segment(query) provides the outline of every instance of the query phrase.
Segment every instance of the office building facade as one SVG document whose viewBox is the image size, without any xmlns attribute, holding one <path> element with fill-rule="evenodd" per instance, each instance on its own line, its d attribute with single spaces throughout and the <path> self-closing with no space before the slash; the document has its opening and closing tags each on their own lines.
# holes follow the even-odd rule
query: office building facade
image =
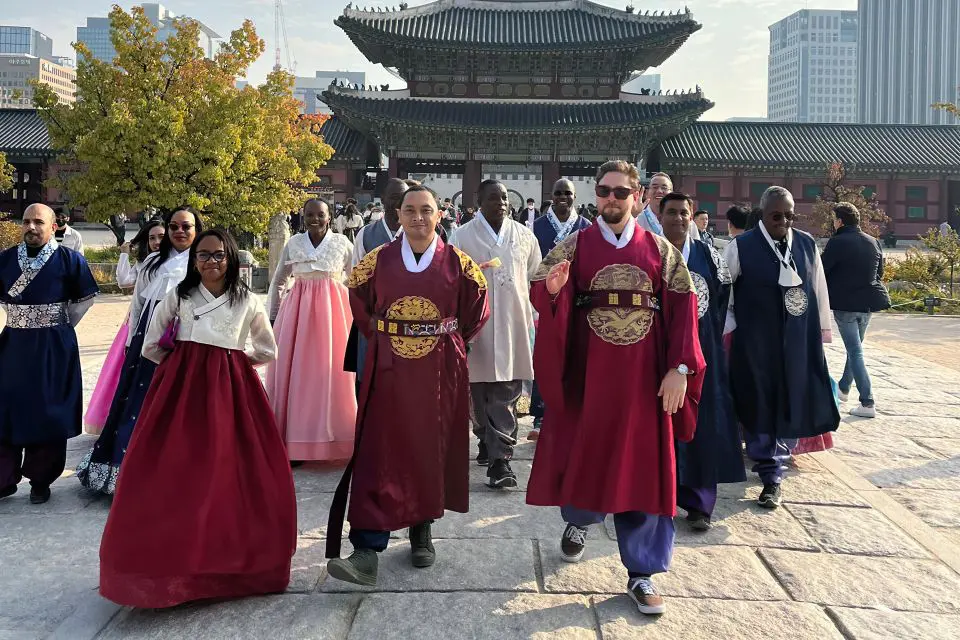
<svg viewBox="0 0 960 640">
<path fill-rule="evenodd" d="M 960 121 L 953 115 L 934 109 L 932 105 L 939 102 L 957 102 L 960 97 L 960 0 L 859 0 L 859 35 L 860 45 L 859 122 L 867 124 L 956 124 Z"/>
<path fill-rule="evenodd" d="M 52 39 L 41 32 L 29 27 L 0 25 L 0 54 L 22 54 L 49 59 L 53 57 L 53 46 Z"/>
<path fill-rule="evenodd" d="M 768 59 L 768 119 L 772 121 L 853 123 L 857 118 L 857 87 L 858 39 L 857 12 L 832 10 L 801 10 L 770 26 L 770 45 Z"/>
<path fill-rule="evenodd" d="M 33 89 L 28 82 L 33 79 L 50 86 L 57 94 L 61 102 L 70 104 L 76 101 L 76 69 L 71 65 L 26 54 L 0 54 L 0 108 L 33 108 Z"/>
</svg>

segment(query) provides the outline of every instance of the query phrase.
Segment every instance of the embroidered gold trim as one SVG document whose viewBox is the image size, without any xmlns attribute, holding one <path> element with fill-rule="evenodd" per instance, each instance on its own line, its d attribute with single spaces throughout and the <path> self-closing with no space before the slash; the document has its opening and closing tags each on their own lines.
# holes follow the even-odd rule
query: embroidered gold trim
<svg viewBox="0 0 960 640">
<path fill-rule="evenodd" d="M 376 269 L 377 255 L 383 247 L 389 245 L 381 245 L 365 255 L 351 272 L 347 284 L 348 288 L 356 288 L 363 285 L 371 279 Z"/>
<path fill-rule="evenodd" d="M 437 321 L 443 319 L 436 305 L 428 299 L 417 296 L 406 296 L 398 299 L 390 306 L 385 315 L 388 320 L 414 320 Z M 407 359 L 417 359 L 422 358 L 430 354 L 439 342 L 439 337 L 410 337 L 390 336 L 391 349 L 395 355 Z M 397 331 L 397 323 L 386 323 L 392 333 Z M 382 332 L 382 320 L 377 323 Z"/>
<path fill-rule="evenodd" d="M 662 275 L 664 286 L 670 291 L 678 293 L 690 293 L 695 291 L 692 279 L 680 251 L 664 238 L 654 235 L 660 250 L 662 265 Z"/>
<path fill-rule="evenodd" d="M 652 327 L 654 312 L 651 308 L 609 307 L 591 308 L 587 315 L 588 324 L 597 337 L 608 343 L 621 346 L 634 344 L 644 339 Z M 653 284 L 648 275 L 638 266 L 626 264 L 613 264 L 600 269 L 594 276 L 590 285 L 590 290 L 630 290 L 653 294 Z M 619 294 L 608 294 L 611 299 L 610 304 L 618 304 L 611 300 Z M 633 299 L 642 301 L 642 296 L 634 294 Z"/>
<path fill-rule="evenodd" d="M 541 281 L 546 279 L 551 269 L 558 264 L 564 261 L 572 261 L 575 255 L 577 244 L 577 239 L 580 232 L 578 231 L 569 235 L 560 243 L 553 248 L 541 262 L 531 281 Z"/>
<path fill-rule="evenodd" d="M 455 246 L 450 245 L 459 258 L 462 270 L 465 276 L 475 282 L 481 290 L 486 290 L 488 286 L 486 278 L 477 264 L 472 258 Z"/>
</svg>

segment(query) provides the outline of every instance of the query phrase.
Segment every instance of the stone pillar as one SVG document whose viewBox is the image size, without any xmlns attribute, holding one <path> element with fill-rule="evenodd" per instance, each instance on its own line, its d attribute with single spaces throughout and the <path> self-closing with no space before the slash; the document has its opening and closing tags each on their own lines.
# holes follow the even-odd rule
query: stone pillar
<svg viewBox="0 0 960 640">
<path fill-rule="evenodd" d="M 406 178 L 400 175 L 400 160 L 394 156 L 390 156 L 388 160 L 388 178 Z"/>
<path fill-rule="evenodd" d="M 269 278 L 272 280 L 273 275 L 280 260 L 283 249 L 290 236 L 290 231 L 286 213 L 274 214 L 270 219 L 268 228 L 269 248 Z"/>
<path fill-rule="evenodd" d="M 561 178 L 559 162 L 546 162 L 542 164 L 542 201 L 548 201 L 552 200 L 553 192 L 553 187 L 557 180 Z M 541 203 L 537 203 L 538 210 Z"/>
<path fill-rule="evenodd" d="M 482 162 L 475 160 L 466 160 L 464 164 L 462 183 L 461 205 L 464 209 L 470 205 L 477 209 L 477 192 L 482 181 Z"/>
</svg>

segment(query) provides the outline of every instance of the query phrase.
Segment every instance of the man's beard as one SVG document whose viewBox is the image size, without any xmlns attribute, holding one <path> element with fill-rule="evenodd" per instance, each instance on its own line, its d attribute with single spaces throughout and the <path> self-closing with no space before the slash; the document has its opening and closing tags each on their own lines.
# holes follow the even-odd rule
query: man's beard
<svg viewBox="0 0 960 640">
<path fill-rule="evenodd" d="M 23 239 L 24 243 L 29 246 L 41 246 L 41 236 L 34 234 L 28 234 L 24 234 Z"/>
<path fill-rule="evenodd" d="M 601 212 L 601 218 L 609 225 L 616 225 L 623 221 L 630 213 L 628 209 L 624 207 L 615 207 L 608 204 Z"/>
</svg>

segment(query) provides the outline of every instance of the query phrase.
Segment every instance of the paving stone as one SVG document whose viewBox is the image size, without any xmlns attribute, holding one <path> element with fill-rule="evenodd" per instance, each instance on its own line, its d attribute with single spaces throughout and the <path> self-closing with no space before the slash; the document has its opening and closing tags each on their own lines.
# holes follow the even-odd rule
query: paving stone
<svg viewBox="0 0 960 640">
<path fill-rule="evenodd" d="M 532 468 L 532 461 L 526 460 L 512 460 L 511 467 L 517 477 L 518 487 L 514 489 L 506 489 L 503 491 L 514 491 L 525 492 L 528 484 Z M 470 492 L 482 492 L 490 490 L 487 484 L 489 479 L 487 476 L 488 467 L 472 464 L 470 470 Z"/>
<path fill-rule="evenodd" d="M 868 557 L 822 553 L 807 553 L 763 548 L 760 552 L 780 582 L 795 600 L 827 605 L 878 608 L 887 608 L 892 610 L 940 613 L 960 613 L 960 577 L 942 564 L 932 560 Z"/>
<path fill-rule="evenodd" d="M 851 431 L 837 434 L 835 438 L 835 452 L 846 455 L 886 459 L 897 458 L 939 459 L 938 455 L 918 445 L 906 437 L 888 434 L 880 437 L 875 434 L 858 431 Z"/>
<path fill-rule="evenodd" d="M 918 438 L 913 439 L 918 444 L 947 458 L 960 457 L 960 438 Z M 960 432 L 954 435 L 960 436 Z"/>
<path fill-rule="evenodd" d="M 345 465 L 341 464 L 334 464 L 309 462 L 292 470 L 297 493 L 333 493 L 342 477 Z"/>
<path fill-rule="evenodd" d="M 946 405 L 954 405 L 954 415 L 960 414 L 960 407 L 956 407 L 960 402 L 960 398 L 946 392 L 932 389 L 927 387 L 922 390 L 900 390 L 888 389 L 874 394 L 877 404 L 880 405 L 891 403 L 930 403 Z"/>
<path fill-rule="evenodd" d="M 290 584 L 287 589 L 287 593 L 310 593 L 314 591 L 326 574 L 325 539 L 310 538 L 298 537 L 296 552 L 292 560 Z"/>
<path fill-rule="evenodd" d="M 838 619 L 853 640 L 888 640 L 892 638 L 899 640 L 940 640 L 960 637 L 960 616 L 954 615 L 887 611 L 872 609 L 861 609 L 837 607 L 830 607 L 830 613 Z"/>
<path fill-rule="evenodd" d="M 893 457 L 886 459 L 845 455 L 838 453 L 839 458 L 851 467 L 868 481 L 881 488 L 905 487 L 919 489 L 931 489 L 949 491 L 960 491 L 960 458 L 941 460 Z"/>
<path fill-rule="evenodd" d="M 869 506 L 866 502 L 830 473 L 802 473 L 800 474 L 788 474 L 782 486 L 784 504 L 809 504 L 865 507 Z M 745 498 L 751 500 L 757 500 L 763 485 L 755 477 L 750 481 L 742 483 L 719 485 L 718 496 L 728 498 Z"/>
<path fill-rule="evenodd" d="M 214 604 L 191 604 L 165 610 L 126 610 L 117 616 L 99 636 L 97 640 L 165 640 L 169 638 L 188 638 L 192 640 L 239 639 L 261 640 L 265 638 L 316 640 L 341 640 L 347 637 L 351 620 L 359 604 L 360 596 L 353 594 L 319 594 L 309 595 L 287 594 L 275 596 L 250 598 Z"/>
<path fill-rule="evenodd" d="M 884 415 L 899 416 L 934 417 L 956 418 L 960 415 L 960 406 L 953 404 L 948 405 L 944 404 L 924 403 L 890 402 L 881 403 L 877 402 L 877 412 Z"/>
<path fill-rule="evenodd" d="M 25 478 L 18 486 L 18 493 L 0 500 L 0 516 L 15 515 L 63 515 L 75 513 L 85 508 L 95 500 L 95 496 L 83 489 L 75 478 L 62 478 L 51 485 L 51 499 L 43 505 L 32 505 L 29 500 L 30 487 L 29 482 Z"/>
<path fill-rule="evenodd" d="M 755 501 L 719 498 L 712 518 L 713 526 L 707 532 L 694 532 L 687 527 L 681 516 L 676 519 L 676 544 L 695 545 L 735 545 L 810 550 L 819 550 L 816 543 L 790 513 L 783 509 L 770 510 L 759 507 Z M 615 539 L 616 534 L 612 518 L 608 518 L 605 522 L 608 534 Z"/>
<path fill-rule="evenodd" d="M 381 591 L 398 592 L 435 591 L 537 591 L 533 541 L 528 539 L 494 540 L 434 539 L 436 562 L 432 567 L 423 569 L 413 567 L 410 560 L 410 546 L 407 540 L 393 540 L 385 552 L 380 554 L 377 587 L 362 587 L 341 581 L 327 576 L 321 588 L 325 592 Z"/>
<path fill-rule="evenodd" d="M 862 555 L 925 558 L 931 557 L 925 550 L 878 512 L 872 509 L 863 509 L 829 506 L 821 506 L 793 504 L 788 506 L 789 510 L 821 546 L 829 552 Z"/>
<path fill-rule="evenodd" d="M 465 638 L 534 638 L 538 640 L 596 640 L 594 615 L 586 598 L 578 596 L 500 593 L 402 593 L 398 594 L 371 594 L 366 596 L 358 611 L 349 636 L 350 640 L 386 640 L 416 638 L 420 640 L 448 640 L 452 637 Z"/>
<path fill-rule="evenodd" d="M 948 528 L 938 527 L 935 530 L 940 534 L 945 537 L 956 546 L 959 551 L 960 549 L 960 527 L 952 527 Z"/>
<path fill-rule="evenodd" d="M 525 493 L 497 491 L 488 489 L 470 494 L 469 513 L 461 514 L 449 511 L 433 525 L 433 536 L 440 538 L 509 538 L 538 539 L 558 542 L 565 527 L 559 508 L 533 506 L 525 504 Z M 602 526 L 589 527 L 590 539 L 605 539 Z"/>
<path fill-rule="evenodd" d="M 85 452 L 92 448 L 98 439 L 98 436 L 92 435 L 82 434 L 67 441 L 67 448 L 68 452 L 73 451 L 83 451 Z"/>
<path fill-rule="evenodd" d="M 857 424 L 864 432 L 878 437 L 885 437 L 889 434 L 904 436 L 909 438 L 920 437 L 934 438 L 953 437 L 960 437 L 960 417 L 925 418 L 894 416 L 885 416 L 881 414 L 878 418 L 870 420 L 859 420 Z"/>
<path fill-rule="evenodd" d="M 921 490 L 917 489 L 895 488 L 885 490 L 886 494 L 891 496 L 898 502 L 905 506 L 929 525 L 937 527 L 960 527 L 960 503 L 955 492 L 951 491 Z"/>
<path fill-rule="evenodd" d="M 306 493 L 297 495 L 297 509 L 298 527 L 300 536 L 311 538 L 324 538 L 327 534 L 327 526 L 330 509 L 332 503 L 333 495 L 328 493 Z M 349 524 L 345 519 L 343 533 L 349 532 Z"/>
<path fill-rule="evenodd" d="M 648 617 L 640 614 L 632 600 L 625 595 L 603 599 L 595 598 L 595 605 L 601 625 L 602 639 L 607 640 L 635 640 L 673 638 L 688 640 L 714 640 L 718 638 L 751 640 L 759 638 L 786 638 L 828 640 L 842 640 L 842 636 L 820 607 L 814 605 L 789 602 L 749 602 L 730 600 L 668 598 L 666 615 L 658 617 Z"/>
<path fill-rule="evenodd" d="M 662 594 L 669 596 L 747 600 L 787 600 L 787 595 L 764 566 L 754 551 L 745 547 L 723 546 L 696 546 L 675 548 L 670 571 L 656 576 L 655 581 Z M 540 545 L 540 555 L 546 592 L 569 593 L 623 593 L 628 577 L 615 542 L 591 541 L 586 547 L 584 558 L 578 563 L 568 563 L 562 560 L 558 546 Z"/>
</svg>

